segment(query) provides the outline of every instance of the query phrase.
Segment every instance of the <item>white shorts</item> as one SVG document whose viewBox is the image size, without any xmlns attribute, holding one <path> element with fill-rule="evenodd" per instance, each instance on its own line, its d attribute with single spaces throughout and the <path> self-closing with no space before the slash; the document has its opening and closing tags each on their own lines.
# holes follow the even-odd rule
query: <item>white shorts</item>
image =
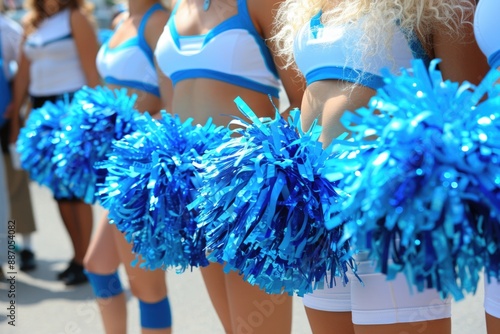
<svg viewBox="0 0 500 334">
<path fill-rule="evenodd" d="M 385 275 L 375 272 L 375 265 L 364 254 L 357 257 L 358 267 L 358 274 L 364 283 L 364 287 L 352 273 L 349 278 L 350 282 L 345 287 L 340 284 L 331 288 L 319 289 L 310 294 L 306 294 L 303 299 L 303 303 L 307 308 L 331 312 L 352 312 L 352 320 L 354 324 L 365 325 L 371 325 L 401 323 L 435 320 L 451 317 L 451 302 L 449 298 L 444 300 L 440 298 L 439 293 L 432 288 L 419 293 L 416 288 L 411 291 L 404 275 L 400 274 L 393 280 L 387 281 Z"/>
<path fill-rule="evenodd" d="M 500 318 L 500 284 L 495 278 L 491 278 L 491 282 L 487 283 L 489 282 L 485 276 L 485 289 L 484 306 L 486 313 L 497 318 Z"/>
</svg>

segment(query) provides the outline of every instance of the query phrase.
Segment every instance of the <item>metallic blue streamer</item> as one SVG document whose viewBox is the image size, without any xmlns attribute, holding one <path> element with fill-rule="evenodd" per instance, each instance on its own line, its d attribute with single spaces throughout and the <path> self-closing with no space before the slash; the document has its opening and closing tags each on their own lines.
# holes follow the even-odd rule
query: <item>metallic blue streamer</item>
<svg viewBox="0 0 500 334">
<path fill-rule="evenodd" d="M 200 209 L 199 224 L 206 228 L 207 248 L 213 261 L 226 262 L 225 271 L 236 270 L 250 283 L 258 286 L 269 293 L 284 293 L 302 295 L 323 284 L 326 275 L 339 276 L 343 284 L 347 283 L 346 271 L 354 266 L 348 241 L 341 242 L 343 226 L 327 231 L 324 223 L 337 213 L 331 210 L 341 198 L 336 191 L 334 183 L 323 177 L 322 172 L 328 156 L 332 154 L 332 146 L 324 150 L 318 139 L 322 129 L 315 123 L 308 132 L 301 129 L 298 111 L 294 111 L 287 122 L 276 112 L 275 118 L 259 118 L 239 97 L 235 101 L 244 116 L 249 120 L 237 119 L 230 124 L 240 126 L 233 130 L 233 137 L 217 148 L 206 153 L 199 167 L 203 169 L 204 182 L 198 199 L 189 206 Z"/>
<path fill-rule="evenodd" d="M 61 122 L 60 140 L 54 151 L 53 163 L 56 164 L 56 175 L 63 180 L 75 195 L 88 203 L 93 204 L 96 200 L 96 184 L 99 178 L 103 178 L 105 174 L 94 169 L 94 165 L 104 159 L 111 148 L 112 142 L 135 130 L 135 123 L 134 119 L 140 115 L 133 107 L 138 96 L 128 96 L 126 89 L 114 90 L 104 87 L 89 88 L 85 87 L 75 93 L 68 115 Z"/>
<path fill-rule="evenodd" d="M 177 117 L 162 111 L 162 118 L 158 120 L 153 119 L 148 115 L 143 115 L 137 122 L 137 131 L 113 143 L 113 149 L 107 160 L 99 164 L 99 168 L 108 171 L 104 182 L 98 185 L 101 204 L 109 210 L 109 216 L 117 227 L 133 245 L 133 252 L 142 257 L 141 266 L 150 269 L 174 267 L 180 272 L 192 267 L 209 265 L 205 255 L 205 242 L 203 229 L 199 228 L 195 219 L 197 212 L 186 208 L 197 196 L 201 177 L 193 163 L 201 160 L 201 155 L 208 149 L 218 146 L 228 133 L 224 128 L 213 125 L 210 121 L 203 125 L 193 125 L 191 118 L 183 122 Z"/>
<path fill-rule="evenodd" d="M 70 106 L 68 101 L 57 101 L 56 103 L 46 102 L 41 108 L 32 110 L 27 119 L 24 126 L 21 130 L 15 147 L 20 154 L 21 165 L 29 174 L 31 179 L 39 183 L 48 187 L 53 193 L 56 198 L 68 198 L 72 197 L 72 192 L 65 184 L 61 178 L 56 175 L 55 171 L 56 167 L 53 161 L 54 151 L 56 147 L 62 140 L 61 131 L 61 121 L 67 117 Z"/>
<path fill-rule="evenodd" d="M 350 234 L 345 238 L 355 238 L 357 247 L 370 249 L 378 264 L 378 269 L 391 279 L 399 272 L 405 272 L 409 282 L 420 290 L 429 287 L 437 288 L 444 296 L 450 294 L 459 301 L 467 293 L 476 291 L 480 271 L 486 266 L 488 276 L 499 277 L 499 235 L 500 131 L 500 96 L 495 82 L 500 76 L 497 71 L 492 71 L 478 87 L 466 82 L 461 84 L 443 80 L 435 60 L 427 70 L 422 62 L 415 61 L 412 68 L 397 76 L 385 73 L 386 86 L 378 90 L 369 105 L 343 117 L 343 123 L 352 133 L 353 140 L 347 144 L 358 143 L 358 153 L 345 160 L 344 170 L 338 162 L 330 173 L 339 172 L 339 187 L 351 196 L 341 204 L 342 216 L 335 216 L 327 225 L 331 228 L 348 221 Z"/>
</svg>

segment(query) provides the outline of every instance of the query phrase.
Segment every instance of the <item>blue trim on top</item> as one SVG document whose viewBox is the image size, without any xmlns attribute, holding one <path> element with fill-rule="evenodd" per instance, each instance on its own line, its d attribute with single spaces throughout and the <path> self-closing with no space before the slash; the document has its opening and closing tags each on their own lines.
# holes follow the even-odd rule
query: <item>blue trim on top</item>
<svg viewBox="0 0 500 334">
<path fill-rule="evenodd" d="M 323 27 L 323 23 L 322 25 L 321 20 L 322 11 L 320 10 L 317 14 L 312 17 L 310 21 L 310 31 L 314 38 L 317 38 L 317 34 L 319 29 Z"/>
<path fill-rule="evenodd" d="M 314 82 L 318 81 L 327 80 L 336 80 L 345 81 L 361 85 L 375 90 L 383 86 L 384 84 L 383 78 L 381 76 L 366 72 L 359 71 L 353 70 L 355 69 L 339 66 L 328 66 L 311 70 L 306 76 L 306 81 L 308 86 Z"/>
<path fill-rule="evenodd" d="M 276 79 L 279 79 L 278 71 L 275 64 L 271 53 L 270 50 L 264 40 L 260 35 L 252 34 L 251 35 L 259 47 L 260 52 L 266 66 L 269 72 L 273 74 Z"/>
<path fill-rule="evenodd" d="M 153 95 L 160 97 L 160 93 L 159 89 L 157 85 L 148 84 L 140 81 L 130 80 L 123 80 L 115 78 L 115 77 L 108 76 L 104 78 L 105 83 L 110 84 L 128 87 L 139 90 L 144 91 Z"/>
<path fill-rule="evenodd" d="M 247 30 L 254 39 L 259 47 L 261 55 L 268 70 L 268 71 L 274 75 L 276 79 L 280 78 L 270 50 L 265 42 L 265 39 L 260 35 L 255 27 L 250 15 L 248 8 L 248 4 L 247 0 L 237 0 L 238 10 L 238 15 L 245 20 Z"/>
<path fill-rule="evenodd" d="M 500 50 L 498 50 L 488 57 L 488 62 L 491 67 L 492 68 L 496 68 L 500 67 Z"/>
<path fill-rule="evenodd" d="M 143 16 L 140 23 L 138 30 L 138 44 L 140 48 L 146 55 L 152 67 L 154 68 L 154 55 L 153 51 L 146 41 L 145 36 L 145 30 L 147 22 L 151 15 L 156 11 L 164 9 L 162 5 L 158 3 L 156 3 L 148 9 L 148 10 Z"/>
<path fill-rule="evenodd" d="M 28 39 L 26 42 L 26 45 L 37 47 L 44 47 L 50 44 L 60 41 L 68 39 L 72 39 L 72 35 L 70 32 L 69 34 L 46 42 L 41 44 L 38 44 L 30 43 Z"/>
<path fill-rule="evenodd" d="M 171 12 L 171 17 L 176 13 L 181 2 L 181 0 L 177 0 L 177 1 L 174 7 Z"/>
<path fill-rule="evenodd" d="M 138 36 L 135 36 L 131 38 L 114 47 L 110 47 L 108 42 L 105 45 L 106 51 L 112 52 L 117 51 L 123 50 L 123 49 L 135 46 L 139 45 L 138 44 Z"/>
<path fill-rule="evenodd" d="M 413 33 L 408 41 L 408 42 L 410 49 L 412 52 L 414 58 L 417 59 L 421 59 L 424 63 L 427 69 L 429 67 L 431 60 L 418 37 L 414 34 Z"/>
<path fill-rule="evenodd" d="M 268 70 L 276 79 L 280 78 L 271 53 L 264 40 L 258 33 L 250 17 L 248 9 L 247 0 L 237 0 L 237 8 L 238 12 L 224 21 L 221 22 L 211 29 L 206 34 L 190 35 L 180 35 L 175 24 L 175 14 L 177 6 L 181 1 L 179 0 L 176 5 L 167 24 L 168 24 L 171 36 L 173 41 L 179 50 L 181 50 L 180 40 L 184 38 L 189 38 L 198 37 L 203 38 L 202 48 L 214 38 L 222 32 L 234 29 L 244 29 L 254 38 L 260 50 L 261 55 Z"/>
<path fill-rule="evenodd" d="M 211 70 L 201 69 L 192 69 L 188 70 L 185 70 L 172 73 L 171 78 L 173 85 L 175 85 L 182 80 L 200 78 L 211 79 L 231 84 L 245 88 L 278 98 L 279 96 L 279 88 L 261 84 L 252 80 L 248 79 L 238 76 L 220 72 Z"/>
</svg>

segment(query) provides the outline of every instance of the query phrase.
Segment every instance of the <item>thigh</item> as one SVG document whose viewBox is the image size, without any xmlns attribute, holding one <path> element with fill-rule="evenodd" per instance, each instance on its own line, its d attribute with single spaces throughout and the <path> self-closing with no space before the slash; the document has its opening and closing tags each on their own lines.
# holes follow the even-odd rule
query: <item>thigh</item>
<svg viewBox="0 0 500 334">
<path fill-rule="evenodd" d="M 226 333 L 232 333 L 231 315 L 227 291 L 225 275 L 222 265 L 218 263 L 210 263 L 208 267 L 201 268 L 202 277 L 211 301 L 214 308 L 223 326 Z"/>
<path fill-rule="evenodd" d="M 93 273 L 100 274 L 110 274 L 115 272 L 120 264 L 120 260 L 113 232 L 114 226 L 110 225 L 106 215 L 101 220 L 94 235 L 93 235 L 84 260 L 84 265 L 87 270 Z"/>
<path fill-rule="evenodd" d="M 261 333 L 265 334 L 269 333 L 278 334 L 280 333 L 287 334 L 291 333 L 292 299 L 289 295 L 271 295 L 266 293 L 257 286 L 253 286 L 248 283 L 239 275 L 233 271 L 226 275 L 226 281 L 228 292 L 229 305 L 231 312 L 233 331 L 236 333 L 250 333 L 257 334 Z"/>
<path fill-rule="evenodd" d="M 367 258 L 363 258 L 358 264 L 358 274 L 363 281 L 363 285 L 352 279 L 352 301 L 353 323 L 361 325 L 393 324 L 398 323 L 408 323 L 424 321 L 431 321 L 441 319 L 446 319 L 451 317 L 451 303 L 450 299 L 442 299 L 437 291 L 433 289 L 426 289 L 419 293 L 415 288 L 411 291 L 405 276 L 400 273 L 394 280 L 388 281 L 385 275 L 375 272 L 375 264 Z"/>
</svg>

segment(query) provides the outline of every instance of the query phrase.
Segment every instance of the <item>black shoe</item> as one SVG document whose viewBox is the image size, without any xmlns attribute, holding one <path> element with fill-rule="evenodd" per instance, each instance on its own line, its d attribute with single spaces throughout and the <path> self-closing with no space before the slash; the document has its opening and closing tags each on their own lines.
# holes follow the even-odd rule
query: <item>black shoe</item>
<svg viewBox="0 0 500 334">
<path fill-rule="evenodd" d="M 73 270 L 71 270 L 63 280 L 66 286 L 70 286 L 79 285 L 88 282 L 88 279 L 84 272 L 84 269 L 82 265 L 75 263 L 74 264 Z"/>
<path fill-rule="evenodd" d="M 25 249 L 20 252 L 20 270 L 23 271 L 28 271 L 32 270 L 36 268 L 35 256 L 33 252 L 29 250 Z"/>
<path fill-rule="evenodd" d="M 57 279 L 60 280 L 65 280 L 65 279 L 69 274 L 69 273 L 73 271 L 75 267 L 76 266 L 79 264 L 74 261 L 75 260 L 71 260 L 67 268 L 63 271 L 57 274 Z"/>
</svg>

